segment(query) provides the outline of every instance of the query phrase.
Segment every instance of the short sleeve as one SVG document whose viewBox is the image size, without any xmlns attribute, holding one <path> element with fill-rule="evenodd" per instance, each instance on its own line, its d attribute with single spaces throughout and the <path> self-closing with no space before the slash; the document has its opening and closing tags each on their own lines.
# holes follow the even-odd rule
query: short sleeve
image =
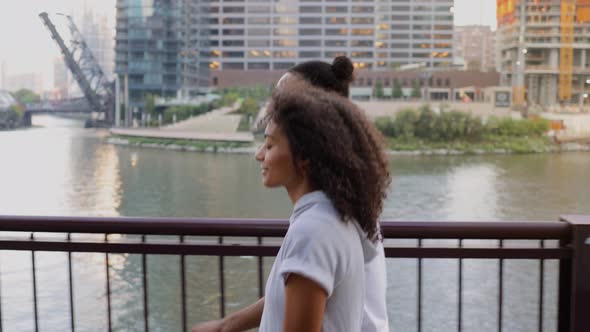
<svg viewBox="0 0 590 332">
<path fill-rule="evenodd" d="M 290 273 L 294 273 L 302 276 L 315 282 L 326 291 L 329 298 L 335 287 L 342 277 L 343 263 L 345 255 L 346 246 L 342 243 L 344 239 L 339 239 L 334 234 L 330 232 L 330 227 L 326 227 L 322 222 L 316 222 L 314 226 L 303 222 L 300 224 L 295 224 L 289 233 L 290 233 L 283 246 L 282 262 L 279 268 L 279 273 L 285 282 Z"/>
</svg>

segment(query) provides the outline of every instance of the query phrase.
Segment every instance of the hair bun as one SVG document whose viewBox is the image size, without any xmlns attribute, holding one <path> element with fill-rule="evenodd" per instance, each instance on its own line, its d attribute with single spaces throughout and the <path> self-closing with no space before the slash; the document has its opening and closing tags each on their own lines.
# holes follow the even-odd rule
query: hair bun
<svg viewBox="0 0 590 332">
<path fill-rule="evenodd" d="M 348 83 L 353 81 L 353 77 L 354 67 L 351 61 L 348 57 L 344 56 L 337 56 L 333 61 L 331 66 L 332 70 L 336 77 L 340 80 Z"/>
</svg>

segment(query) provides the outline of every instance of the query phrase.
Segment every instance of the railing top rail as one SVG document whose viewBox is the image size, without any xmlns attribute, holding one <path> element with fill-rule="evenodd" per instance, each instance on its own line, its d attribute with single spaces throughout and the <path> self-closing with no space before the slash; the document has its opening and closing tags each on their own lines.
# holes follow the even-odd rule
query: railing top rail
<svg viewBox="0 0 590 332">
<path fill-rule="evenodd" d="M 180 218 L 158 217 L 93 217 L 65 216 L 0 216 L 0 231 L 74 233 L 169 235 L 206 236 L 247 236 L 280 237 L 286 233 L 289 221 L 282 219 L 238 219 L 216 218 Z M 488 222 L 458 221 L 382 221 L 381 225 L 384 238 L 388 239 L 403 238 L 448 239 L 556 239 L 569 240 L 571 236 L 570 224 L 566 222 L 528 221 L 492 221 Z"/>
</svg>

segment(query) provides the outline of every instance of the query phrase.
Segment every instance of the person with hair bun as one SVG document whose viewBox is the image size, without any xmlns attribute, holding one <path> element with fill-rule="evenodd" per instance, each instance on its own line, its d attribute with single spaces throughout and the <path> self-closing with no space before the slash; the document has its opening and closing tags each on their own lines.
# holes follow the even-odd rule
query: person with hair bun
<svg viewBox="0 0 590 332">
<path fill-rule="evenodd" d="M 388 331 L 385 304 L 385 273 L 383 249 L 380 238 L 378 219 L 390 181 L 387 159 L 383 153 L 382 137 L 361 111 L 348 99 L 349 85 L 353 78 L 353 67 L 347 57 L 336 58 L 332 65 L 317 61 L 304 63 L 292 68 L 279 81 L 268 110 L 264 144 L 255 157 L 261 164 L 264 185 L 268 187 L 285 187 L 294 205 L 289 228 L 267 282 L 265 298 L 223 319 L 193 326 L 193 332 L 220 331 L 243 331 L 259 326 L 261 331 Z M 376 304 L 381 311 L 366 305 L 371 303 Z"/>
<path fill-rule="evenodd" d="M 363 321 L 362 332 L 389 332 L 389 326 L 386 301 L 386 290 L 387 286 L 386 275 L 385 258 L 383 244 L 381 238 L 376 242 L 377 250 L 377 255 L 375 259 L 365 264 L 365 293 L 364 310 L 365 312 Z M 349 87 L 354 79 L 354 68 L 352 63 L 348 57 L 344 56 L 339 56 L 334 59 L 332 64 L 321 61 L 310 61 L 299 64 L 291 68 L 279 81 L 278 86 L 280 86 L 292 79 L 302 79 L 329 92 L 335 92 L 344 97 L 349 97 L 350 92 Z"/>
</svg>

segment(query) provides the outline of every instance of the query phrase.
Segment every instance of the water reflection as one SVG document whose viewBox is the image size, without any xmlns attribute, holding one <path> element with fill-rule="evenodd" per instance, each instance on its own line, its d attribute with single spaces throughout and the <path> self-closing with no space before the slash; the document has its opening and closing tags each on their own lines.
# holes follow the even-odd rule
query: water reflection
<svg viewBox="0 0 590 332">
<path fill-rule="evenodd" d="M 105 132 L 81 129 L 83 122 L 35 116 L 34 121 L 49 127 L 0 133 L 1 163 L 0 214 L 53 215 L 98 215 L 269 218 L 287 218 L 293 207 L 283 189 L 267 190 L 261 185 L 259 166 L 250 155 L 202 154 L 122 147 L 103 144 Z M 589 155 L 581 153 L 539 155 L 431 157 L 392 157 L 393 184 L 382 218 L 400 220 L 502 220 L 509 219 L 556 220 L 559 214 L 570 213 L 589 214 L 590 198 L 586 193 L 590 180 L 586 175 Z M 463 260 L 463 329 L 469 331 L 491 331 L 497 329 L 498 260 Z M 74 292 L 77 330 L 102 331 L 107 327 L 105 254 L 73 254 Z M 450 260 L 423 260 L 423 330 L 456 330 L 458 262 Z M 130 331 L 143 329 L 142 255 L 109 255 L 113 316 L 115 330 Z M 32 286 L 30 252 L 0 252 L 2 281 L 3 320 L 5 331 L 32 331 Z M 180 330 L 180 257 L 149 255 L 147 260 L 150 327 L 155 330 Z M 40 320 L 42 329 L 59 331 L 69 329 L 69 315 L 67 273 L 67 255 L 59 253 L 37 253 Z M 535 329 L 535 304 L 538 298 L 538 262 L 520 261 L 506 265 L 504 330 L 525 331 Z M 188 321 L 192 323 L 217 317 L 219 310 L 218 258 L 213 257 L 186 257 Z M 387 294 L 391 320 L 403 331 L 416 331 L 417 261 L 410 259 L 389 259 L 388 264 L 389 289 Z M 255 259 L 247 257 L 225 259 L 228 313 L 254 300 L 257 296 Z M 548 331 L 555 330 L 556 262 L 545 262 L 545 324 Z M 456 241 L 423 241 L 428 246 L 444 244 L 457 245 Z M 482 241 L 465 241 L 464 246 L 482 246 Z M 272 263 L 272 257 L 264 260 L 266 275 Z"/>
<path fill-rule="evenodd" d="M 446 220 L 491 220 L 495 218 L 497 209 L 497 197 L 496 186 L 498 173 L 494 165 L 484 164 L 471 164 L 461 166 L 450 170 L 447 182 L 448 198 L 445 208 L 447 217 Z"/>
</svg>

